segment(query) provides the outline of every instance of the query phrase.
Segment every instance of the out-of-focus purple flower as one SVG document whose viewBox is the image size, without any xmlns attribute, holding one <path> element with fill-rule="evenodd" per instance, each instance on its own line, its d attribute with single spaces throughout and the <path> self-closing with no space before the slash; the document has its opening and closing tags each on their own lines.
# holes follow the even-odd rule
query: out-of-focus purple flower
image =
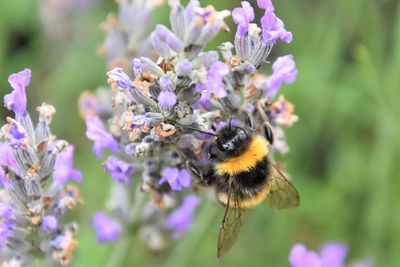
<svg viewBox="0 0 400 267">
<path fill-rule="evenodd" d="M 7 166 L 13 170 L 15 172 L 19 171 L 18 170 L 17 163 L 16 163 L 10 146 L 4 143 L 0 142 L 0 186 L 8 188 L 9 184 L 10 186 L 10 182 L 7 178 L 6 180 L 6 175 L 4 170 L 1 166 Z"/>
<path fill-rule="evenodd" d="M 55 164 L 54 168 L 53 179 L 59 183 L 61 184 L 65 184 L 68 180 L 73 180 L 76 182 L 80 183 L 82 180 L 82 175 L 80 171 L 76 169 L 73 168 L 74 152 L 74 148 L 71 144 L 62 152 L 57 155 Z"/>
<path fill-rule="evenodd" d="M 94 141 L 93 151 L 98 158 L 102 158 L 103 150 L 106 149 L 110 150 L 114 152 L 119 152 L 119 145 L 112 135 L 106 131 L 104 125 L 98 116 L 90 116 L 86 118 L 86 123 L 87 127 L 86 136 L 90 139 Z"/>
<path fill-rule="evenodd" d="M 292 267 L 344 267 L 347 253 L 347 248 L 345 245 L 338 243 L 328 243 L 323 246 L 319 255 L 314 251 L 309 250 L 302 244 L 296 244 L 292 249 L 289 256 L 289 261 Z"/>
<path fill-rule="evenodd" d="M 102 212 L 97 212 L 94 216 L 92 220 L 92 225 L 96 233 L 97 238 L 98 242 L 103 244 L 107 242 L 114 242 L 118 239 L 122 232 L 122 229 L 120 224 L 116 221 L 112 219 L 107 216 Z"/>
<path fill-rule="evenodd" d="M 26 68 L 22 71 L 10 75 L 8 80 L 13 90 L 10 94 L 5 95 L 4 100 L 4 104 L 7 109 L 14 111 L 17 116 L 22 116 L 26 110 L 27 103 L 27 99 L 25 91 L 26 86 L 28 86 L 30 82 L 31 74 L 31 70 Z"/>
<path fill-rule="evenodd" d="M 289 43 L 292 41 L 292 33 L 288 31 L 284 28 L 284 24 L 282 20 L 277 17 L 274 12 L 274 6 L 270 0 L 262 0 L 257 3 L 261 6 L 267 10 L 264 15 L 261 19 L 261 24 L 263 32 L 263 40 L 264 44 L 269 45 L 275 44 L 279 39 L 283 40 L 284 42 Z"/>
<path fill-rule="evenodd" d="M 192 70 L 192 66 L 189 60 L 185 59 L 180 61 L 179 61 L 175 67 L 175 70 L 178 76 L 185 76 L 189 75 Z"/>
<path fill-rule="evenodd" d="M 340 267 L 344 266 L 345 261 L 347 254 L 347 247 L 342 244 L 336 243 L 327 243 L 321 248 L 320 255 L 324 265 L 322 266 L 331 267 Z"/>
<path fill-rule="evenodd" d="M 57 219 L 55 217 L 51 215 L 47 215 L 42 218 L 42 229 L 47 232 L 50 232 L 56 229 L 58 225 Z"/>
<path fill-rule="evenodd" d="M 110 71 L 107 72 L 108 77 L 112 80 L 116 82 L 117 82 L 119 87 L 125 89 L 129 89 L 131 86 L 131 81 L 129 77 L 123 70 L 124 69 L 117 67 L 119 68 L 115 68 Z"/>
<path fill-rule="evenodd" d="M 14 226 L 12 222 L 12 211 L 10 207 L 10 206 L 4 203 L 0 203 L 0 250 L 3 250 L 5 247 L 5 243 L 7 238 L 12 235 L 12 230 Z"/>
<path fill-rule="evenodd" d="M 169 167 L 165 168 L 162 174 L 162 177 L 159 182 L 161 184 L 168 182 L 168 183 L 172 190 L 179 191 L 190 186 L 191 184 L 191 178 L 189 173 L 186 169 L 182 169 L 180 170 L 177 168 L 176 168 Z"/>
<path fill-rule="evenodd" d="M 241 8 L 237 8 L 233 9 L 232 14 L 232 16 L 234 23 L 238 25 L 237 31 L 236 35 L 239 37 L 244 37 L 247 32 L 249 27 L 249 23 L 254 20 L 254 11 L 249 2 L 245 1 L 243 1 L 244 2 L 241 2 L 242 6 Z"/>
<path fill-rule="evenodd" d="M 292 249 L 289 256 L 289 261 L 292 267 L 321 267 L 321 260 L 318 254 L 314 251 L 310 251 L 302 244 L 296 244 Z"/>
<path fill-rule="evenodd" d="M 158 103 L 160 107 L 168 108 L 172 107 L 176 104 L 177 100 L 177 97 L 174 92 L 166 90 L 164 90 L 160 92 L 158 96 Z"/>
<path fill-rule="evenodd" d="M 265 12 L 273 12 L 274 10 L 275 9 L 271 0 L 257 0 L 257 3 L 260 8 L 265 9 Z"/>
<path fill-rule="evenodd" d="M 267 97 L 271 99 L 275 97 L 282 84 L 282 83 L 291 84 L 296 80 L 297 74 L 297 70 L 294 59 L 293 60 L 293 55 L 287 55 L 278 58 L 273 64 L 272 67 L 273 73 L 268 79 L 266 83 L 267 88 L 266 89 L 266 93 Z"/>
<path fill-rule="evenodd" d="M 16 148 L 26 148 L 29 143 L 27 132 L 23 126 L 17 121 L 11 118 L 7 118 L 7 122 L 8 122 L 7 126 L 5 128 L 7 142 L 11 147 Z"/>
<path fill-rule="evenodd" d="M 225 63 L 218 61 L 214 63 L 213 63 L 210 68 L 207 75 L 207 82 L 208 80 L 207 89 L 210 91 L 218 98 L 222 98 L 226 96 L 227 94 L 226 90 L 224 88 L 223 84 L 222 84 L 224 76 L 228 75 L 229 73 L 229 68 Z"/>
<path fill-rule="evenodd" d="M 193 220 L 193 216 L 194 210 L 199 204 L 199 199 L 193 195 L 189 195 L 184 198 L 182 205 L 171 213 L 167 219 L 167 226 L 174 230 L 173 237 L 178 238 L 185 232 L 189 229 Z"/>
<path fill-rule="evenodd" d="M 127 182 L 129 177 L 133 174 L 133 169 L 132 165 L 123 161 L 112 155 L 111 155 L 103 165 L 104 168 L 111 176 L 116 182 Z"/>
</svg>

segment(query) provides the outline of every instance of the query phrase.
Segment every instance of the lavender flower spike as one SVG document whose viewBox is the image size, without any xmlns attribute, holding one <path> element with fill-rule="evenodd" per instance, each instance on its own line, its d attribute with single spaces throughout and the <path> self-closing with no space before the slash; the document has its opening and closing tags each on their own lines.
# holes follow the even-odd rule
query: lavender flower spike
<svg viewBox="0 0 400 267">
<path fill-rule="evenodd" d="M 97 239 L 99 243 L 114 242 L 118 239 L 121 234 L 122 230 L 120 224 L 107 216 L 102 212 L 97 212 L 94 216 L 92 220 L 92 225 L 95 231 L 96 231 Z"/>
<path fill-rule="evenodd" d="M 80 171 L 73 168 L 73 160 L 74 146 L 70 145 L 62 152 L 57 155 L 54 170 L 53 179 L 60 183 L 60 184 L 64 184 L 69 180 L 73 180 L 76 182 L 80 183 L 82 180 L 82 175 Z"/>
<path fill-rule="evenodd" d="M 249 23 L 254 20 L 254 11 L 249 2 L 245 1 L 244 1 L 240 4 L 242 4 L 242 8 L 237 8 L 233 9 L 232 14 L 232 16 L 234 23 L 238 25 L 238 27 L 236 35 L 239 37 L 244 37 L 247 32 L 249 27 Z"/>
<path fill-rule="evenodd" d="M 27 99 L 25 91 L 25 87 L 29 85 L 31 76 L 31 70 L 26 68 L 22 71 L 10 75 L 8 79 L 11 86 L 14 90 L 9 94 L 5 95 L 4 100 L 4 104 L 7 109 L 14 111 L 17 116 L 22 116 L 26 110 L 27 104 Z"/>
<path fill-rule="evenodd" d="M 106 131 L 104 126 L 102 122 L 99 117 L 95 116 L 91 116 L 86 118 L 86 123 L 87 127 L 86 136 L 90 139 L 94 141 L 93 151 L 98 158 L 102 157 L 103 150 L 108 149 L 114 152 L 119 152 L 119 145 L 112 135 Z"/>
</svg>

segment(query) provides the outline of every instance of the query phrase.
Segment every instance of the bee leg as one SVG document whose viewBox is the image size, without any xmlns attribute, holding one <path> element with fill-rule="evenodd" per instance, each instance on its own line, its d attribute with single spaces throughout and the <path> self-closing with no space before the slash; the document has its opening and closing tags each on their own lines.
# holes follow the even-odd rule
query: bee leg
<svg viewBox="0 0 400 267">
<path fill-rule="evenodd" d="M 251 116 L 246 112 L 244 112 L 244 113 L 246 117 L 246 121 L 251 130 L 253 131 L 255 130 L 253 120 Z"/>
<path fill-rule="evenodd" d="M 266 138 L 271 145 L 272 145 L 274 141 L 274 137 L 273 128 L 269 121 L 269 119 L 264 110 L 263 105 L 260 101 L 257 101 L 256 108 L 261 117 L 264 122 L 263 124 L 264 132 Z"/>
<path fill-rule="evenodd" d="M 186 161 L 186 166 L 187 170 L 191 173 L 191 175 L 197 179 L 200 185 L 207 186 L 209 186 L 213 184 L 215 180 L 214 173 L 212 169 L 211 168 L 204 173 L 191 161 L 189 160 Z"/>
</svg>

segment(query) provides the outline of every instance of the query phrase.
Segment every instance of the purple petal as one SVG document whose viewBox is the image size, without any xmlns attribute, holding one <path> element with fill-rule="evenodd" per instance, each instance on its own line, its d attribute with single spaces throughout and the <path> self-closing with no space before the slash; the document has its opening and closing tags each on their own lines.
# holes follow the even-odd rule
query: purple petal
<svg viewBox="0 0 400 267">
<path fill-rule="evenodd" d="M 177 102 L 177 97 L 174 92 L 170 91 L 161 91 L 158 96 L 158 103 L 160 107 L 169 108 L 174 106 Z"/>
<path fill-rule="evenodd" d="M 221 98 L 225 97 L 227 93 L 226 92 L 225 88 L 223 86 L 223 80 L 224 76 L 228 75 L 230 71 L 228 66 L 225 63 L 218 61 L 214 63 L 213 63 L 210 68 L 207 76 L 208 80 L 207 89 L 211 91 L 217 98 Z"/>
<path fill-rule="evenodd" d="M 86 118 L 86 122 L 87 128 L 86 135 L 90 140 L 94 141 L 93 151 L 98 158 L 102 157 L 103 150 L 106 149 L 110 150 L 114 152 L 119 152 L 119 145 L 112 135 L 106 131 L 104 125 L 98 116 L 90 116 Z"/>
<path fill-rule="evenodd" d="M 94 229 L 96 233 L 97 239 L 99 243 L 114 242 L 118 239 L 122 232 L 122 229 L 120 224 L 116 221 L 107 216 L 102 212 L 97 212 L 94 216 L 92 220 L 92 226 Z"/>
<path fill-rule="evenodd" d="M 271 0 L 257 0 L 257 3 L 260 8 L 265 9 L 265 12 L 273 12 L 274 10 L 275 9 Z"/>
<path fill-rule="evenodd" d="M 115 68 L 110 71 L 107 72 L 108 77 L 112 80 L 118 82 L 118 85 L 120 88 L 127 89 L 131 88 L 131 81 L 128 75 L 124 72 L 122 68 Z"/>
<path fill-rule="evenodd" d="M 194 209 L 199 205 L 199 199 L 193 195 L 189 195 L 184 198 L 182 205 L 171 213 L 167 220 L 167 226 L 174 230 L 173 238 L 178 238 L 185 232 L 189 229 L 192 222 L 193 218 Z"/>
<path fill-rule="evenodd" d="M 67 181 L 72 180 L 79 183 L 82 181 L 82 175 L 80 171 L 73 168 L 73 162 L 74 146 L 70 145 L 62 152 L 57 155 L 55 164 L 54 168 L 53 179 L 59 183 L 64 185 Z"/>
<path fill-rule="evenodd" d="M 322 267 L 343 267 L 345 262 L 345 259 L 347 255 L 347 248 L 345 245 L 338 243 L 328 243 L 323 246 L 320 253 L 322 262 Z"/>
<path fill-rule="evenodd" d="M 189 60 L 185 59 L 180 61 L 179 61 L 175 67 L 175 69 L 176 73 L 180 76 L 185 76 L 189 75 L 192 70 L 192 66 Z"/>
<path fill-rule="evenodd" d="M 261 23 L 263 31 L 263 40 L 264 44 L 269 45 L 275 44 L 279 39 L 283 40 L 284 42 L 289 43 L 292 41 L 292 33 L 287 31 L 284 27 L 284 23 L 276 16 L 274 12 L 266 12 L 264 16 L 261 19 Z"/>
<path fill-rule="evenodd" d="M 296 79 L 297 75 L 297 71 L 296 67 L 295 62 L 292 55 L 287 55 L 278 58 L 273 64 L 272 67 L 273 71 L 272 76 L 268 77 L 266 90 L 267 97 L 271 99 L 275 97 L 279 89 L 283 83 L 289 84 L 293 83 Z"/>
<path fill-rule="evenodd" d="M 44 216 L 42 219 L 42 229 L 47 232 L 48 232 L 52 231 L 56 229 L 58 224 L 57 220 L 54 216 L 48 215 L 50 216 Z"/>
<path fill-rule="evenodd" d="M 242 8 L 237 8 L 233 9 L 232 14 L 232 16 L 234 23 L 238 25 L 237 33 L 237 36 L 242 37 L 248 32 L 249 23 L 254 20 L 254 11 L 250 4 L 246 1 L 242 1 Z"/>
<path fill-rule="evenodd" d="M 112 155 L 111 155 L 103 165 L 104 168 L 111 176 L 116 182 L 127 182 L 129 177 L 133 174 L 133 169 L 132 165 L 123 161 Z"/>
<path fill-rule="evenodd" d="M 289 261 L 292 267 L 322 267 L 321 265 L 321 261 L 317 253 L 313 251 L 308 251 L 306 247 L 302 244 L 298 244 L 294 245 L 290 253 L 289 257 Z"/>
<path fill-rule="evenodd" d="M 27 101 L 26 95 L 25 88 L 29 85 L 31 76 L 31 70 L 26 68 L 22 71 L 10 75 L 8 79 L 11 86 L 14 90 L 9 94 L 5 95 L 4 100 L 4 104 L 7 109 L 14 111 L 16 115 L 21 116 L 26 111 Z"/>
<path fill-rule="evenodd" d="M 191 184 L 191 177 L 189 173 L 186 169 L 181 169 L 183 170 L 180 170 L 178 178 L 179 182 L 182 186 L 182 187 L 186 188 L 190 186 Z"/>
</svg>

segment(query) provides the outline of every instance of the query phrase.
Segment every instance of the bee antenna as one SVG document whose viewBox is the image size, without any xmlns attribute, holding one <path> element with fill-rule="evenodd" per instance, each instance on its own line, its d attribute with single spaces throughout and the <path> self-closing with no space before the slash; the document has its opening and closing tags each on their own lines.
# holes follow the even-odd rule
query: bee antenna
<svg viewBox="0 0 400 267">
<path fill-rule="evenodd" d="M 201 130 L 194 127 L 188 126 L 182 126 L 185 128 L 189 129 L 205 134 L 214 136 L 218 136 L 218 134 L 211 133 L 206 131 Z"/>
<path fill-rule="evenodd" d="M 231 131 L 232 121 L 232 117 L 230 117 L 228 123 L 228 130 Z"/>
</svg>

